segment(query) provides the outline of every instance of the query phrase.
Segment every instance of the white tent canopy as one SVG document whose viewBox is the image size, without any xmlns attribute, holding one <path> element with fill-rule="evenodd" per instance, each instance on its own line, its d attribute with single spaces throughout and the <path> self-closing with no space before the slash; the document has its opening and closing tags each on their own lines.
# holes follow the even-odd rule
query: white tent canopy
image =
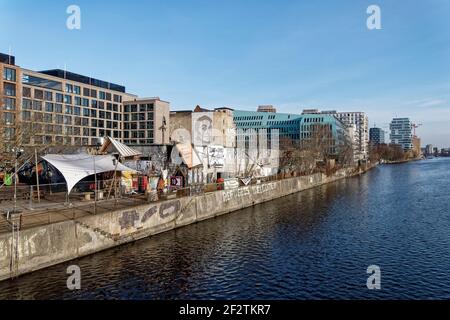
<svg viewBox="0 0 450 320">
<path fill-rule="evenodd" d="M 66 180 L 68 193 L 70 193 L 75 185 L 80 181 L 86 177 L 93 174 L 114 171 L 130 171 L 135 172 L 135 170 L 129 168 L 120 163 L 114 164 L 114 157 L 110 155 L 92 155 L 86 154 L 64 155 L 48 154 L 48 155 L 41 157 L 59 170 Z M 93 167 L 95 162 L 95 168 Z"/>
</svg>

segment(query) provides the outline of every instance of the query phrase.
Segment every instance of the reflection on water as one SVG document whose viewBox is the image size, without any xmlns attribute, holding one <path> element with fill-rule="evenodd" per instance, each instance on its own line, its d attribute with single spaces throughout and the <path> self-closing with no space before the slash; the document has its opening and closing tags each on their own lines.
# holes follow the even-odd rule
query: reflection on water
<svg viewBox="0 0 450 320">
<path fill-rule="evenodd" d="M 166 233 L 27 275 L 15 280 L 0 283 L 0 298 L 21 298 L 44 299 L 66 298 L 99 299 L 107 298 L 134 299 L 316 299 L 327 298 L 355 299 L 368 298 L 376 299 L 391 298 L 450 298 L 450 292 L 450 199 L 450 159 L 436 159 L 399 165 L 381 166 L 362 176 L 340 181 Z M 66 267 L 76 263 L 82 268 L 82 290 L 73 293 L 66 288 Z M 366 288 L 367 267 L 373 264 L 380 266 L 382 275 L 382 291 L 371 291 Z"/>
</svg>

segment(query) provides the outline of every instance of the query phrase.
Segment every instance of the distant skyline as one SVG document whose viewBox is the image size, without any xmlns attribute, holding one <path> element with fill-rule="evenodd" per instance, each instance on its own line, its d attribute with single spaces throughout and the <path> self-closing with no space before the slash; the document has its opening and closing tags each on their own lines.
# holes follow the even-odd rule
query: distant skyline
<svg viewBox="0 0 450 320">
<path fill-rule="evenodd" d="M 125 85 L 128 92 L 144 97 L 157 96 L 169 101 L 173 110 L 192 109 L 198 104 L 205 107 L 227 106 L 244 110 L 256 110 L 258 105 L 271 104 L 277 107 L 278 112 L 299 113 L 304 109 L 315 108 L 323 110 L 363 111 L 368 114 L 371 127 L 375 124 L 387 131 L 390 120 L 394 117 L 409 117 L 413 122 L 424 124 L 417 130 L 423 145 L 430 144 L 440 147 L 450 147 L 450 0 L 369 1 L 364 0 L 336 1 L 273 1 L 239 0 L 217 1 L 213 0 L 117 1 L 22 1 L 0 0 L 0 52 L 7 53 L 10 47 L 18 65 L 33 70 L 60 68 L 108 81 Z M 367 6 L 377 4 L 381 9 L 382 29 L 369 31 L 366 26 Z M 81 8 L 81 30 L 66 29 L 66 8 L 73 3 Z"/>
</svg>

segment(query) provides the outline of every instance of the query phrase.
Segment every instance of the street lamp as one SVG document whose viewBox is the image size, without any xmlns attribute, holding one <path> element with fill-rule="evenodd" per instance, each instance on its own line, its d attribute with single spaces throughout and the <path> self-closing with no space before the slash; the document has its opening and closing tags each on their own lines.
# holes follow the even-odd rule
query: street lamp
<svg viewBox="0 0 450 320">
<path fill-rule="evenodd" d="M 14 180 L 14 206 L 13 213 L 16 213 L 17 211 L 17 182 L 18 174 L 17 170 L 18 164 L 18 158 L 22 155 L 24 151 L 22 148 L 18 147 L 14 147 L 13 149 L 12 147 L 12 151 L 15 155 L 15 161 Z"/>
</svg>

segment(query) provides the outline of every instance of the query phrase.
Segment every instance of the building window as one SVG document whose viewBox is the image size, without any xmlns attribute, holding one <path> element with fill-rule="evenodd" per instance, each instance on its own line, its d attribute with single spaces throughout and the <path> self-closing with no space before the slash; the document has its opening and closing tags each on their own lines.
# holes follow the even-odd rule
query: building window
<svg viewBox="0 0 450 320">
<path fill-rule="evenodd" d="M 44 94 L 42 90 L 39 90 L 35 89 L 34 92 L 34 98 L 37 99 L 43 100 L 44 98 Z"/>
<path fill-rule="evenodd" d="M 16 70 L 14 69 L 9 68 L 5 67 L 3 73 L 3 79 L 9 81 L 16 82 Z"/>
<path fill-rule="evenodd" d="M 65 87 L 65 92 L 69 93 L 73 93 L 73 85 L 70 84 L 66 84 Z"/>
<path fill-rule="evenodd" d="M 9 96 L 16 96 L 16 86 L 13 84 L 8 83 L 4 83 L 4 95 Z"/>
<path fill-rule="evenodd" d="M 23 99 L 22 102 L 22 108 L 25 109 L 31 110 L 32 108 L 32 100 L 27 99 Z"/>
<path fill-rule="evenodd" d="M 72 114 L 72 107 L 67 105 L 65 107 L 65 114 Z"/>
<path fill-rule="evenodd" d="M 31 118 L 31 112 L 29 111 L 22 111 L 22 120 L 27 121 L 29 121 Z"/>
<path fill-rule="evenodd" d="M 4 98 L 4 103 L 6 111 L 7 110 L 15 110 L 15 99 L 13 98 Z"/>
<path fill-rule="evenodd" d="M 55 104 L 55 112 L 60 113 L 62 113 L 62 105 L 60 104 Z"/>
<path fill-rule="evenodd" d="M 33 103 L 33 110 L 40 111 L 42 111 L 42 102 L 40 101 L 34 100 Z"/>
<path fill-rule="evenodd" d="M 78 86 L 74 86 L 74 93 L 78 95 L 82 94 L 81 93 L 81 88 Z"/>
<path fill-rule="evenodd" d="M 105 100 L 106 96 L 106 93 L 102 91 L 99 91 L 99 99 Z"/>
<path fill-rule="evenodd" d="M 45 111 L 48 112 L 53 112 L 54 110 L 54 104 L 50 102 L 46 102 L 45 105 Z"/>
<path fill-rule="evenodd" d="M 64 98 L 63 94 L 57 93 L 56 94 L 56 102 L 62 103 L 64 99 Z"/>
<path fill-rule="evenodd" d="M 72 104 L 72 97 L 69 95 L 65 95 L 64 98 L 64 103 L 67 104 Z"/>
<path fill-rule="evenodd" d="M 8 125 L 14 124 L 15 120 L 15 114 L 13 113 L 5 112 L 3 115 L 3 119 L 5 124 Z"/>
<path fill-rule="evenodd" d="M 49 91 L 45 91 L 45 100 L 49 101 L 53 101 L 53 93 Z"/>
<path fill-rule="evenodd" d="M 44 122 L 48 123 L 52 123 L 53 119 L 52 114 L 46 113 L 44 115 Z"/>
<path fill-rule="evenodd" d="M 31 88 L 27 87 L 23 87 L 22 92 L 22 96 L 25 97 L 31 98 Z"/>
</svg>

